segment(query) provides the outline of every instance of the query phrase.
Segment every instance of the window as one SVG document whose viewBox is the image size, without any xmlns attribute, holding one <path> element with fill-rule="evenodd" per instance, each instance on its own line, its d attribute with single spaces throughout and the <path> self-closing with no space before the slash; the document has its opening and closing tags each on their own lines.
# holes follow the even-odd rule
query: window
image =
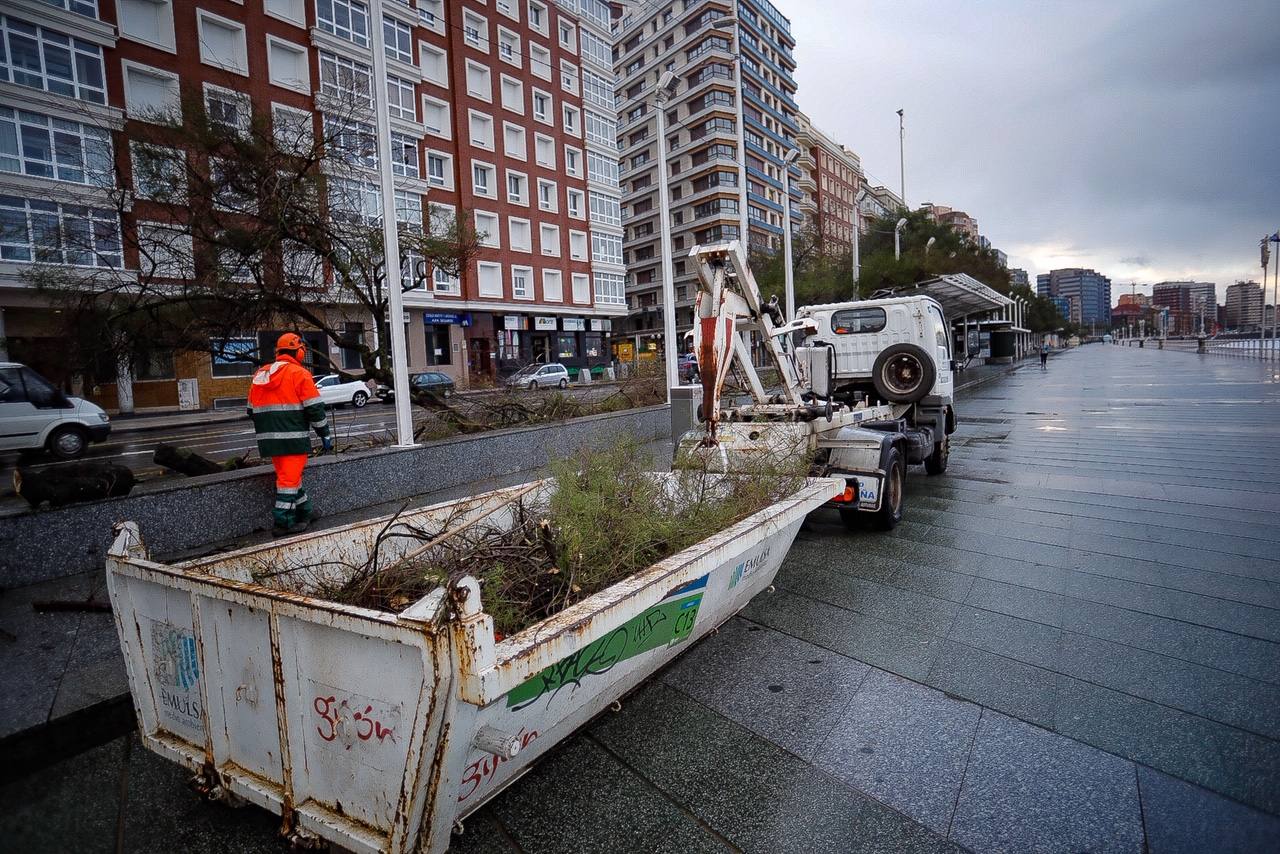
<svg viewBox="0 0 1280 854">
<path fill-rule="evenodd" d="M 452 276 L 446 271 L 438 267 L 433 270 L 433 276 L 434 292 L 444 294 L 458 294 L 460 291 L 460 282 L 457 276 Z"/>
<path fill-rule="evenodd" d="M 268 35 L 267 40 L 269 79 L 272 84 L 310 95 L 310 81 L 308 60 L 306 48 Z"/>
<path fill-rule="evenodd" d="M 591 234 L 592 244 L 592 256 L 595 261 L 619 265 L 623 264 L 622 255 L 622 237 L 592 230 Z"/>
<path fill-rule="evenodd" d="M 596 191 L 591 191 L 589 195 L 591 221 L 597 223 L 616 226 L 621 224 L 621 212 L 619 200 Z"/>
<path fill-rule="evenodd" d="M 561 253 L 560 240 L 560 230 L 558 226 L 547 224 L 540 224 L 540 251 L 542 255 L 548 256 L 559 257 Z"/>
<path fill-rule="evenodd" d="M 341 104 L 373 106 L 372 73 L 369 65 L 320 50 L 319 59 L 322 95 L 335 99 Z"/>
<path fill-rule="evenodd" d="M 588 181 L 615 187 L 619 187 L 619 165 L 617 160 L 588 150 L 586 154 Z"/>
<path fill-rule="evenodd" d="M 245 29 L 242 24 L 221 17 L 201 9 L 197 9 L 197 17 L 199 33 L 199 46 L 201 61 L 205 64 L 243 75 L 248 77 L 248 64 Z"/>
<path fill-rule="evenodd" d="M 595 292 L 595 301 L 597 305 L 625 305 L 624 276 L 620 274 L 597 272 L 594 274 Z"/>
<path fill-rule="evenodd" d="M 388 58 L 412 65 L 413 61 L 412 44 L 412 28 L 404 23 L 384 14 L 383 18 L 384 40 L 385 53 Z"/>
<path fill-rule="evenodd" d="M 509 123 L 504 123 L 504 153 L 508 156 L 522 161 L 527 160 L 527 153 L 526 132 L 524 127 Z"/>
<path fill-rule="evenodd" d="M 444 34 L 444 0 L 418 0 L 417 5 L 420 23 L 425 27 L 440 34 Z"/>
<path fill-rule="evenodd" d="M 434 45 L 424 42 L 419 42 L 419 50 L 421 69 L 425 78 L 436 85 L 447 88 L 449 84 L 447 51 Z"/>
<path fill-rule="evenodd" d="M 487 102 L 492 102 L 492 85 L 490 69 L 486 66 L 471 60 L 466 60 L 466 78 L 468 94 Z"/>
<path fill-rule="evenodd" d="M 508 217 L 509 246 L 512 251 L 527 253 L 532 253 L 530 220 Z"/>
<path fill-rule="evenodd" d="M 533 299 L 532 284 L 533 269 L 529 267 L 512 266 L 512 298 L 517 299 Z"/>
<path fill-rule="evenodd" d="M 538 190 L 539 208 L 545 211 L 554 212 L 558 210 L 557 199 L 557 188 L 555 182 L 542 179 L 538 179 Z"/>
<path fill-rule="evenodd" d="M 528 49 L 530 65 L 530 72 L 535 76 L 548 81 L 552 79 L 552 64 L 550 51 L 545 47 L 533 42 L 529 42 Z"/>
<path fill-rule="evenodd" d="M 117 0 L 117 14 L 121 37 L 148 44 L 175 53 L 174 17 L 172 2 L 154 2 L 154 0 Z M 96 18 L 96 13 L 88 16 Z"/>
<path fill-rule="evenodd" d="M 178 77 L 171 73 L 133 63 L 125 60 L 123 66 L 127 114 L 132 118 L 156 122 L 166 122 L 177 118 L 180 114 L 180 94 Z"/>
<path fill-rule="evenodd" d="M 221 128 L 225 132 L 243 136 L 248 133 L 251 122 L 251 99 L 247 94 L 205 84 L 205 106 L 210 125 Z"/>
<path fill-rule="evenodd" d="M 872 307 L 870 308 L 848 309 L 833 313 L 831 320 L 832 329 L 837 334 L 851 334 L 879 332 L 885 328 L 887 321 L 885 309 Z"/>
<path fill-rule="evenodd" d="M 394 175 L 413 178 L 419 177 L 418 145 L 416 140 L 408 135 L 393 131 L 391 135 L 391 159 Z"/>
<path fill-rule="evenodd" d="M 434 324 L 426 323 L 424 327 L 426 360 L 428 365 L 451 365 L 451 345 L 450 340 L 451 328 L 450 324 Z M 432 373 L 432 378 L 445 376 L 438 373 Z"/>
<path fill-rule="evenodd" d="M 584 203 L 584 193 L 580 190 L 571 188 L 567 190 L 567 204 L 569 216 L 572 218 L 581 219 L 585 218 Z"/>
<path fill-rule="evenodd" d="M 546 5 L 536 0 L 531 0 L 528 5 L 528 12 L 527 16 L 529 25 L 531 28 L 545 35 L 548 33 L 548 22 L 549 18 Z"/>
<path fill-rule="evenodd" d="M 571 230 L 569 232 L 570 256 L 572 260 L 581 261 L 587 261 L 587 236 L 586 232 Z"/>
<path fill-rule="evenodd" d="M 447 139 L 451 139 L 451 129 L 449 117 L 449 105 L 444 101 L 428 96 L 423 96 L 423 123 L 428 133 Z"/>
<path fill-rule="evenodd" d="M 567 175 L 579 178 L 583 177 L 582 164 L 582 150 L 576 147 L 567 145 L 565 147 L 565 170 Z"/>
<path fill-rule="evenodd" d="M 502 14 L 514 20 L 519 21 L 519 12 L 518 8 L 513 0 L 495 0 L 495 8 Z"/>
<path fill-rule="evenodd" d="M 550 95 L 537 89 L 533 89 L 533 115 L 536 120 L 548 124 L 552 124 L 551 114 L 552 104 L 552 100 Z"/>
<path fill-rule="evenodd" d="M 135 193 L 141 198 L 161 200 L 172 203 L 179 203 L 185 200 L 187 173 L 185 154 L 179 149 L 157 146 L 133 141 L 130 150 Z"/>
<path fill-rule="evenodd" d="M 472 160 L 473 190 L 474 194 L 490 198 L 497 198 L 497 193 L 495 182 L 495 170 L 492 165 Z"/>
<path fill-rule="evenodd" d="M 494 147 L 494 123 L 492 117 L 470 109 L 469 114 L 469 133 L 471 144 L 492 151 Z"/>
<path fill-rule="evenodd" d="M 470 46 L 485 53 L 489 52 L 488 24 L 486 19 L 469 11 L 464 11 L 463 30 L 465 43 Z"/>
<path fill-rule="evenodd" d="M 616 149 L 617 143 L 617 125 L 615 120 L 587 109 L 586 114 L 586 138 L 588 142 L 612 149 Z"/>
<path fill-rule="evenodd" d="M 99 186 L 111 186 L 114 181 L 111 138 L 108 130 L 37 113 L 0 106 L 0 171 Z"/>
<path fill-rule="evenodd" d="M 561 81 L 561 88 L 568 92 L 577 94 L 578 89 L 578 77 L 579 71 L 577 66 L 572 63 L 562 60 L 560 65 Z"/>
<path fill-rule="evenodd" d="M 612 49 L 609 43 L 589 30 L 583 28 L 580 32 L 581 46 L 581 56 L 593 60 L 600 65 L 606 68 L 613 69 Z"/>
<path fill-rule="evenodd" d="M 519 36 L 503 27 L 498 27 L 498 55 L 502 61 L 522 68 L 522 56 Z"/>
<path fill-rule="evenodd" d="M 215 207 L 222 210 L 241 213 L 252 214 L 257 212 L 257 195 L 253 188 L 246 186 L 240 174 L 229 169 L 227 160 L 219 158 L 210 158 L 208 162 L 208 174 L 209 190 Z"/>
<path fill-rule="evenodd" d="M 369 46 L 369 18 L 367 5 L 356 0 L 316 0 L 317 16 L 317 24 L 320 29 L 338 37 L 362 46 Z"/>
<path fill-rule="evenodd" d="M 387 89 L 388 111 L 391 116 L 401 118 L 412 122 L 416 122 L 416 97 L 414 85 L 410 82 L 392 75 L 387 75 Z"/>
<path fill-rule="evenodd" d="M 120 268 L 123 262 L 119 219 L 115 211 L 0 194 L 0 260 L 63 264 L 74 266 Z"/>
<path fill-rule="evenodd" d="M 563 128 L 566 133 L 573 136 L 582 136 L 581 123 L 581 113 L 578 108 L 568 104 L 562 104 L 563 120 Z"/>
<path fill-rule="evenodd" d="M 306 25 L 306 19 L 305 0 L 264 0 L 264 12 L 268 15 L 293 23 L 301 27 Z"/>
<path fill-rule="evenodd" d="M 561 271 L 557 270 L 544 269 L 542 274 L 543 284 L 543 300 L 550 302 L 563 302 L 563 290 L 562 275 Z"/>
<path fill-rule="evenodd" d="M 535 157 L 538 165 L 554 170 L 556 168 L 555 143 L 553 138 L 539 134 L 535 134 Z"/>
<path fill-rule="evenodd" d="M 195 276 L 192 235 L 182 227 L 162 223 L 138 222 L 136 228 L 137 241 L 139 252 L 139 273 L 146 278 L 189 279 Z"/>
<path fill-rule="evenodd" d="M 613 81 L 585 67 L 582 71 L 583 99 L 589 103 L 593 103 L 607 109 L 613 109 L 615 103 L 613 87 Z"/>
<path fill-rule="evenodd" d="M 501 298 L 503 294 L 502 273 L 502 264 L 482 261 L 477 263 L 477 278 L 479 295 L 483 297 L 496 297 Z"/>
<path fill-rule="evenodd" d="M 523 173 L 507 171 L 507 199 L 509 203 L 525 206 L 529 205 L 528 192 L 528 177 Z"/>
<path fill-rule="evenodd" d="M 102 48 L 56 31 L 30 24 L 12 17 L 0 15 L 0 48 L 7 43 L 7 51 L 0 49 L 0 81 L 8 82 L 98 104 L 106 104 L 104 61 Z"/>
<path fill-rule="evenodd" d="M 380 189 L 377 184 L 368 181 L 330 176 L 327 181 L 329 213 L 333 219 L 340 221 L 362 222 L 366 224 L 375 224 L 381 221 L 382 210 Z"/>
<path fill-rule="evenodd" d="M 211 362 L 211 371 L 213 377 L 233 377 L 250 376 L 256 371 L 259 360 L 257 356 L 258 348 L 256 338 L 231 338 L 219 340 L 210 338 Z"/>
<path fill-rule="evenodd" d="M 377 144 L 374 126 L 367 123 L 325 115 L 323 121 L 324 138 L 330 154 L 337 160 L 343 164 L 373 169 L 377 169 Z"/>
<path fill-rule="evenodd" d="M 574 303 L 580 303 L 584 304 L 590 302 L 590 277 L 586 274 L 578 273 L 574 273 L 571 278 L 572 282 L 572 299 Z"/>
<path fill-rule="evenodd" d="M 501 90 L 501 103 L 503 108 L 512 112 L 524 115 L 523 84 L 518 80 L 502 74 L 500 86 Z"/>
<path fill-rule="evenodd" d="M 452 156 L 446 153 L 434 151 L 427 151 L 427 163 L 428 167 L 427 174 L 428 182 L 435 186 L 453 190 L 452 165 Z"/>
<path fill-rule="evenodd" d="M 478 241 L 481 245 L 492 248 L 501 248 L 499 217 L 493 213 L 476 210 L 475 215 L 475 225 Z"/>
<path fill-rule="evenodd" d="M 576 27 L 572 24 L 562 19 L 558 25 L 558 36 L 560 46 L 571 53 L 577 53 L 576 42 Z"/>
</svg>

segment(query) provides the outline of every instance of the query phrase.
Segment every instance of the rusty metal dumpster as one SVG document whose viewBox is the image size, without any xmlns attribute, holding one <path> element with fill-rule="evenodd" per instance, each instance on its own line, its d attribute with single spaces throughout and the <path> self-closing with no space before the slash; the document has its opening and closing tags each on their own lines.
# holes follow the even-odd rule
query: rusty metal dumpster
<svg viewBox="0 0 1280 854">
<path fill-rule="evenodd" d="M 282 816 L 282 832 L 296 840 L 323 838 L 357 852 L 445 851 L 452 826 L 520 775 L 534 760 L 738 610 L 772 581 L 805 516 L 843 488 L 839 480 L 811 479 L 789 497 L 509 638 L 497 641 L 474 578 L 435 590 L 398 614 L 348 606 L 307 595 L 290 567 L 322 572 L 367 557 L 372 548 L 409 549 L 410 543 L 378 538 L 393 519 L 388 517 L 171 566 L 150 561 L 136 525 L 121 523 L 107 559 L 107 580 L 141 731 L 146 747 L 191 769 L 206 794 L 233 802 L 249 802 Z M 429 507 L 397 518 L 403 521 L 501 519 L 517 496 L 550 486 L 541 482 Z M 257 573 L 269 565 L 277 569 L 268 584 Z"/>
</svg>

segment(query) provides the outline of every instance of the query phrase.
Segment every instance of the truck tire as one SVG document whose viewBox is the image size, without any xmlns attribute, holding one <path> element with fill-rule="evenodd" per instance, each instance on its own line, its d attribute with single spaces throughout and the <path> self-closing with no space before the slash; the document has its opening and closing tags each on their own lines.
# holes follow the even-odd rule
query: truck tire
<svg viewBox="0 0 1280 854">
<path fill-rule="evenodd" d="M 901 453 L 897 448 L 893 448 L 888 453 L 884 466 L 885 475 L 882 491 L 880 509 L 871 515 L 871 526 L 877 530 L 886 531 L 893 529 L 901 521 L 903 514 L 905 483 L 905 465 Z"/>
<path fill-rule="evenodd" d="M 898 343 L 887 348 L 879 354 L 873 365 L 872 379 L 877 392 L 887 401 L 897 403 L 914 403 L 924 398 L 932 388 L 936 379 L 936 369 L 932 359 L 921 347 L 908 343 Z"/>
<path fill-rule="evenodd" d="M 945 473 L 949 458 L 949 439 L 945 437 L 935 444 L 932 452 L 925 460 L 925 470 L 928 475 L 937 475 Z"/>
<path fill-rule="evenodd" d="M 52 456 L 60 460 L 74 460 L 84 455 L 89 443 L 88 435 L 82 428 L 72 425 L 56 428 L 47 440 L 47 447 Z"/>
</svg>

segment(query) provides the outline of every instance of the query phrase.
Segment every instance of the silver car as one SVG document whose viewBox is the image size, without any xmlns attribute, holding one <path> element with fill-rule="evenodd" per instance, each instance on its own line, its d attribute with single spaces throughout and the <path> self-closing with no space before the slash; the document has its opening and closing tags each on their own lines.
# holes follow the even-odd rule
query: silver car
<svg viewBox="0 0 1280 854">
<path fill-rule="evenodd" d="M 509 377 L 506 382 L 508 387 L 532 389 L 545 388 L 556 386 L 562 389 L 569 385 L 569 375 L 567 369 L 561 364 L 555 363 L 540 365 L 528 365 Z"/>
</svg>

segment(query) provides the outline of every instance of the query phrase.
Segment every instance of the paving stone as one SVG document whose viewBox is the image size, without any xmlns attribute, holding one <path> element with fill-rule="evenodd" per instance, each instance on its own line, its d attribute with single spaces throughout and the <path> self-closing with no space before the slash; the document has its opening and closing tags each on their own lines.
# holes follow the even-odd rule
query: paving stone
<svg viewBox="0 0 1280 854">
<path fill-rule="evenodd" d="M 1058 627 L 1061 626 L 1063 598 L 1055 594 L 980 578 L 975 581 L 966 599 L 968 605 Z"/>
<path fill-rule="evenodd" d="M 949 640 L 941 641 L 935 665 L 923 682 L 955 696 L 1052 728 L 1057 705 L 1058 675 L 1048 670 Z"/>
<path fill-rule="evenodd" d="M 864 664 L 812 644 L 735 618 L 680 658 L 663 673 L 663 680 L 733 721 L 810 761 L 871 669 Z"/>
<path fill-rule="evenodd" d="M 870 616 L 891 622 L 897 622 L 934 635 L 944 636 L 954 621 L 958 605 L 953 602 L 830 571 L 810 567 L 799 568 L 781 583 L 790 591 Z"/>
<path fill-rule="evenodd" d="M 68 852 L 111 852 L 115 850 L 117 819 L 119 812 L 120 781 L 125 759 L 123 739 L 117 739 L 0 788 L 0 849 L 27 854 L 64 854 Z"/>
<path fill-rule="evenodd" d="M 1144 843 L 1134 764 L 1083 744 L 1076 743 L 1004 715 L 986 711 L 980 721 L 950 831 L 950 838 L 978 852 L 1090 852 L 1094 854 L 1139 854 Z"/>
<path fill-rule="evenodd" d="M 1255 854 L 1280 850 L 1280 817 L 1263 813 L 1230 800 L 1222 796 L 1144 766 L 1137 767 L 1149 854 L 1203 854 L 1211 851 L 1217 854 Z"/>
<path fill-rule="evenodd" d="M 997 612 L 968 607 L 959 612 L 957 619 L 948 636 L 961 643 L 1051 670 L 1057 669 L 1062 630 L 1046 624 L 1017 618 Z"/>
<path fill-rule="evenodd" d="M 625 756 L 631 767 L 716 830 L 735 847 L 748 852 L 824 854 L 957 851 L 951 843 L 890 808 L 856 792 L 666 685 L 657 682 L 642 690 L 627 703 L 620 714 L 604 717 L 591 730 L 592 735 L 612 751 Z"/>
<path fill-rule="evenodd" d="M 818 752 L 814 764 L 857 789 L 902 812 L 940 834 L 946 834 L 980 711 L 978 706 L 946 697 L 941 692 L 874 669 Z"/>
</svg>

